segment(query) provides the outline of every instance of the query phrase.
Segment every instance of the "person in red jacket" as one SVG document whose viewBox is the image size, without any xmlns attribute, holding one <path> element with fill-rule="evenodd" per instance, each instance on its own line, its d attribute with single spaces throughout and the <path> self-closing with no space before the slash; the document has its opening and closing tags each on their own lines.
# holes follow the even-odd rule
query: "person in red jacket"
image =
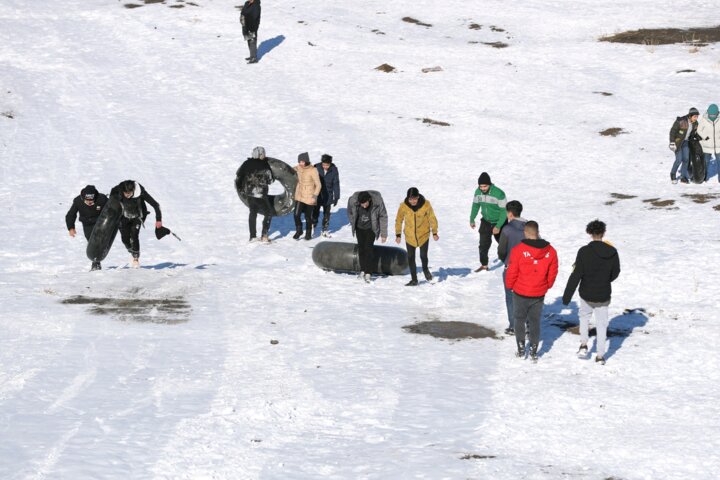
<svg viewBox="0 0 720 480">
<path fill-rule="evenodd" d="M 524 358 L 526 350 L 525 345 L 526 321 L 529 325 L 530 353 L 532 360 L 537 361 L 537 353 L 540 336 L 540 321 L 546 292 L 553 286 L 558 270 L 558 260 L 556 251 L 548 242 L 540 238 L 538 224 L 534 221 L 529 221 L 525 224 L 524 231 L 525 239 L 511 250 L 510 260 L 505 279 L 505 286 L 513 291 L 513 313 L 515 323 L 514 327 L 518 351 L 516 356 Z"/>
</svg>

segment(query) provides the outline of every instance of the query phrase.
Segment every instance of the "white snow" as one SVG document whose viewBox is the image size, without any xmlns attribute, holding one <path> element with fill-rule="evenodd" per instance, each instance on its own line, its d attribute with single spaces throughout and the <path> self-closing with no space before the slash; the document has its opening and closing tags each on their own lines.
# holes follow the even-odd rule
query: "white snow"
<svg viewBox="0 0 720 480">
<path fill-rule="evenodd" d="M 0 1 L 0 227 L 0 479 L 283 479 L 340 478 L 715 479 L 720 465 L 717 302 L 718 197 L 698 204 L 684 194 L 720 195 L 717 175 L 703 185 L 670 185 L 668 131 L 675 117 L 716 102 L 720 61 L 715 43 L 693 52 L 688 45 L 649 46 L 598 43 L 599 36 L 637 28 L 714 26 L 720 24 L 715 2 L 694 0 L 681 5 L 668 0 L 564 1 L 376 1 L 348 2 L 265 0 L 260 31 L 261 62 L 249 66 L 234 2 L 169 0 L 132 9 L 122 6 L 139 0 Z M 247 211 L 233 189 L 234 172 L 257 144 L 293 166 L 298 152 L 332 153 L 340 171 L 343 197 L 332 220 L 333 240 L 352 242 L 344 202 L 353 191 L 372 188 L 383 192 L 391 220 L 408 187 L 415 186 L 432 202 L 440 222 L 440 240 L 430 245 L 430 263 L 439 283 L 406 289 L 407 277 L 381 277 L 368 286 L 353 276 L 324 272 L 312 264 L 311 248 L 321 240 L 293 242 L 291 217 L 272 220 L 273 245 L 248 244 Z M 500 267 L 477 275 L 477 233 L 467 226 L 472 195 L 482 170 L 525 210 L 560 254 L 560 275 L 546 298 L 540 362 L 516 360 L 512 338 L 450 341 L 409 333 L 401 327 L 428 320 L 475 322 L 502 333 L 506 319 Z M 164 223 L 182 238 L 156 241 L 150 227 L 141 232 L 141 270 L 127 269 L 129 258 L 118 238 L 100 272 L 88 272 L 84 238 L 67 236 L 63 216 L 84 184 L 95 184 L 103 193 L 127 178 L 139 180 L 162 205 Z M 622 265 L 610 308 L 611 328 L 633 330 L 629 337 L 612 337 L 606 366 L 574 357 L 580 339 L 551 323 L 577 320 L 576 304 L 563 308 L 560 301 L 577 249 L 588 241 L 583 227 L 595 217 L 608 222 L 608 239 L 619 249 Z M 647 199 L 674 200 L 670 208 L 653 208 Z M 612 126 L 628 133 L 608 138 L 597 133 Z M 384 62 L 397 68 L 394 74 L 374 70 Z M 449 127 L 426 125 L 423 118 L 450 123 Z M 433 27 L 402 22 L 410 16 Z M 615 200 L 611 192 L 635 197 Z"/>
</svg>

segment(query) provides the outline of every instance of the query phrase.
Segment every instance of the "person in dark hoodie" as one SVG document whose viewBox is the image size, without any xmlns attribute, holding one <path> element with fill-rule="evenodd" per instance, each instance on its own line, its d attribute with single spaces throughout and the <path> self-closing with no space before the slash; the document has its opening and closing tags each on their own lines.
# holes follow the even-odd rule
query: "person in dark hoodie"
<svg viewBox="0 0 720 480">
<path fill-rule="evenodd" d="M 415 251 L 419 248 L 423 273 L 427 281 L 431 281 L 433 277 L 428 267 L 428 256 L 429 240 L 431 233 L 434 240 L 439 240 L 437 219 L 430 203 L 419 191 L 416 187 L 411 187 L 407 192 L 406 198 L 400 205 L 397 212 L 395 223 L 396 243 L 400 244 L 403 230 L 405 236 L 411 280 L 406 286 L 418 286 Z"/>
<path fill-rule="evenodd" d="M 162 229 L 162 216 L 160 205 L 145 189 L 141 184 L 132 180 L 126 180 L 114 187 L 110 193 L 110 197 L 117 199 L 120 203 L 122 210 L 119 229 L 123 243 L 132 257 L 131 264 L 133 268 L 139 268 L 140 245 L 139 238 L 139 231 L 149 212 L 147 206 L 148 202 L 153 207 L 155 214 L 155 229 Z"/>
<path fill-rule="evenodd" d="M 374 241 L 379 238 L 383 244 L 387 239 L 388 219 L 387 212 L 381 194 L 376 191 L 362 191 L 354 193 L 348 200 L 347 213 L 353 236 L 357 236 L 358 248 L 358 254 L 361 271 L 360 276 L 365 282 L 370 283 L 372 276 L 374 259 L 373 248 Z"/>
<path fill-rule="evenodd" d="M 270 243 L 269 232 L 272 217 L 271 213 L 273 208 L 268 197 L 269 186 L 275 179 L 266 157 L 265 149 L 260 145 L 253 149 L 251 158 L 246 159 L 236 173 L 236 189 L 245 195 L 250 212 L 248 222 L 249 226 L 250 242 L 256 241 L 257 236 L 257 213 L 263 214 L 261 237 L 262 243 Z"/>
<path fill-rule="evenodd" d="M 556 251 L 548 242 L 540 238 L 538 224 L 534 221 L 527 221 L 524 230 L 525 239 L 512 249 L 510 256 L 510 261 L 505 280 L 505 286 L 513 291 L 513 305 L 515 334 L 517 346 L 516 356 L 524 358 L 526 353 L 525 339 L 526 331 L 526 321 L 529 327 L 530 355 L 533 361 L 537 361 L 537 354 L 540 336 L 540 322 L 544 301 L 544 296 L 554 283 L 558 272 L 558 260 Z"/>
<path fill-rule="evenodd" d="M 523 206 L 518 200 L 512 200 L 506 204 L 507 218 L 507 222 L 501 233 L 497 251 L 499 259 L 504 263 L 503 278 L 503 284 L 504 284 L 509 263 L 509 256 L 513 248 L 525 238 L 524 233 L 524 227 L 527 221 L 521 217 Z M 513 296 L 513 291 L 505 287 L 505 299 L 509 326 L 505 329 L 505 333 L 514 335 Z"/>
<path fill-rule="evenodd" d="M 74 198 L 71 206 L 65 217 L 66 225 L 70 236 L 74 238 L 76 236 L 75 221 L 78 216 L 83 226 L 83 232 L 86 239 L 89 240 L 95 224 L 103 208 L 107 202 L 107 197 L 103 194 L 99 193 L 94 185 L 88 185 L 81 190 L 80 195 Z M 101 269 L 101 262 L 93 262 L 90 270 L 97 270 Z"/>
<path fill-rule="evenodd" d="M 689 138 L 697 132 L 699 112 L 695 107 L 689 109 L 688 115 L 677 117 L 670 130 L 669 137 L 670 141 L 669 146 L 670 150 L 675 153 L 675 159 L 670 174 L 672 183 L 677 184 L 676 174 L 679 167 L 681 170 L 681 183 L 689 183 L 688 165 L 690 156 Z"/>
<path fill-rule="evenodd" d="M 259 28 L 261 12 L 261 0 L 247 0 L 244 4 L 241 11 L 240 20 L 242 27 L 242 33 L 244 38 L 248 43 L 250 56 L 246 58 L 248 64 L 252 64 L 257 63 L 257 36 Z"/>
<path fill-rule="evenodd" d="M 577 354 L 582 358 L 587 358 L 588 352 L 589 325 L 590 319 L 594 313 L 595 318 L 597 335 L 596 354 L 596 362 L 604 364 L 606 333 L 608 322 L 608 309 L 611 299 L 611 284 L 620 274 L 620 262 L 617 250 L 603 239 L 606 229 L 606 223 L 596 219 L 590 222 L 586 228 L 586 233 L 591 236 L 592 241 L 579 249 L 572 273 L 568 280 L 562 299 L 564 306 L 569 304 L 579 283 L 580 303 L 579 308 L 581 344 Z"/>
<path fill-rule="evenodd" d="M 318 172 L 321 184 L 321 190 L 312 214 L 313 224 L 313 229 L 317 229 L 321 207 L 323 211 L 322 232 L 322 237 L 329 237 L 329 223 L 331 216 L 331 210 L 332 206 L 336 206 L 340 196 L 340 190 L 339 173 L 337 168 L 333 163 L 333 159 L 331 155 L 323 154 L 321 158 L 321 162 L 315 165 Z"/>
</svg>

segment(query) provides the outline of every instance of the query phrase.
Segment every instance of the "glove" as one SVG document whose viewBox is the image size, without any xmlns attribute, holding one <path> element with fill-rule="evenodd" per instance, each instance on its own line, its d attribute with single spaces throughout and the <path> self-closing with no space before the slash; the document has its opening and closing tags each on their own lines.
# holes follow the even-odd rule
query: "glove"
<svg viewBox="0 0 720 480">
<path fill-rule="evenodd" d="M 337 206 L 338 200 L 335 200 L 332 205 L 335 206 Z"/>
<path fill-rule="evenodd" d="M 669 148 L 672 152 L 676 152 L 676 148 L 677 148 L 675 143 L 671 143 L 669 144 Z"/>
</svg>

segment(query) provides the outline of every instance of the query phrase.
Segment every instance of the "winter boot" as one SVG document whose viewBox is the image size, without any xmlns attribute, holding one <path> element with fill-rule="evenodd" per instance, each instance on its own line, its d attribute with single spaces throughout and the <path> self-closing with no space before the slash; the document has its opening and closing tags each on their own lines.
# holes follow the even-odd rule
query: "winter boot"
<svg viewBox="0 0 720 480">
<path fill-rule="evenodd" d="M 327 229 L 323 229 L 321 235 L 325 238 L 331 238 L 331 236 Z"/>
<path fill-rule="evenodd" d="M 533 362 L 537 362 L 538 356 L 537 352 L 538 350 L 538 346 L 537 344 L 533 344 L 532 346 L 531 344 L 530 355 L 530 356 Z"/>
<path fill-rule="evenodd" d="M 523 342 L 517 342 L 517 348 L 516 357 L 521 358 L 525 358 L 525 343 Z"/>
<path fill-rule="evenodd" d="M 298 228 L 293 236 L 293 239 L 297 240 L 301 239 L 300 238 L 303 234 L 303 230 L 300 228 Z"/>
<path fill-rule="evenodd" d="M 430 269 L 423 269 L 423 271 L 425 278 L 428 282 L 432 280 L 433 278 L 433 276 L 429 270 Z"/>
<path fill-rule="evenodd" d="M 310 240 L 312 239 L 312 235 L 313 227 L 309 225 L 308 224 L 305 234 L 305 240 Z"/>
<path fill-rule="evenodd" d="M 417 279 L 410 279 L 412 280 L 405 285 L 406 286 L 417 286 L 418 284 L 418 283 Z"/>
<path fill-rule="evenodd" d="M 101 270 L 101 263 L 99 262 L 92 262 L 91 269 L 91 271 L 100 270 Z"/>
</svg>

